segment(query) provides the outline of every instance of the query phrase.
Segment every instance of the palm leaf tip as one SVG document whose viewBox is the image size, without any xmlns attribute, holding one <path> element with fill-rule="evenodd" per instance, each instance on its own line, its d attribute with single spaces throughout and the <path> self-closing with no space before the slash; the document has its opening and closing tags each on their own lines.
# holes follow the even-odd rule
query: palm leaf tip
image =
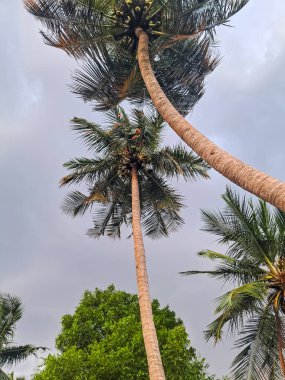
<svg viewBox="0 0 285 380">
<path fill-rule="evenodd" d="M 0 357 L 0 366 L 11 366 L 16 364 L 24 360 L 30 356 L 32 355 L 37 357 L 38 351 L 44 351 L 48 349 L 45 347 L 39 347 L 28 344 L 29 345 L 15 346 L 7 346 L 1 350 Z"/>
<path fill-rule="evenodd" d="M 197 270 L 191 270 L 187 271 L 180 272 L 178 273 L 184 276 L 187 276 L 199 274 L 203 273 L 205 273 Z"/>
<path fill-rule="evenodd" d="M 59 182 L 59 186 L 62 187 L 68 184 L 71 180 L 71 179 L 69 175 L 65 175 L 67 176 L 62 177 Z"/>
<path fill-rule="evenodd" d="M 206 250 L 208 249 L 200 251 L 197 254 L 200 256 L 208 258 L 211 260 L 217 260 L 228 261 L 234 263 L 235 261 L 235 259 L 231 257 L 227 256 L 229 255 L 219 253 L 211 250 Z"/>
</svg>

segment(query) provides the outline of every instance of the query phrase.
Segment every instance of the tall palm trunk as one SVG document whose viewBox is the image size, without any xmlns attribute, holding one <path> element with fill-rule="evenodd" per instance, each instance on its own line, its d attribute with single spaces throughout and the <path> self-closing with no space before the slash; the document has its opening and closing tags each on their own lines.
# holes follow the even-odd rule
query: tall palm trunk
<svg viewBox="0 0 285 380">
<path fill-rule="evenodd" d="M 283 349 L 285 349 L 285 344 L 282 332 L 282 323 L 280 319 L 280 316 L 277 310 L 274 309 L 277 329 L 278 350 L 278 351 L 280 366 L 284 379 L 285 377 L 285 364 L 283 352 Z"/>
<path fill-rule="evenodd" d="M 141 225 L 140 200 L 138 178 L 136 165 L 134 165 L 132 169 L 132 224 L 134 244 L 135 257 L 137 281 L 139 303 L 143 335 L 147 357 L 150 380 L 165 380 L 164 370 L 161 359 L 157 337 L 153 319 L 151 300 L 149 290 L 148 279 L 144 246 Z"/>
<path fill-rule="evenodd" d="M 153 103 L 163 118 L 180 137 L 189 146 L 213 168 L 231 181 L 262 199 L 270 203 L 281 210 L 285 211 L 285 183 L 281 182 L 262 172 L 244 163 L 223 150 L 217 146 L 185 120 L 173 106 L 167 98 L 156 79 L 152 69 L 149 57 L 149 40 L 148 35 L 140 28 L 136 28 L 136 34 L 139 40 L 138 51 L 138 60 L 141 73 Z"/>
</svg>

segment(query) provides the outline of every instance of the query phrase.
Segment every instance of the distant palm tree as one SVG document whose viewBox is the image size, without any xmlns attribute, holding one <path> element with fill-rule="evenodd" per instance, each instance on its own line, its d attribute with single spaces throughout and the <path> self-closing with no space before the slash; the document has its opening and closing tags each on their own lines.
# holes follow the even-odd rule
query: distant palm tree
<svg viewBox="0 0 285 380">
<path fill-rule="evenodd" d="M 93 158 L 75 158 L 64 165 L 71 172 L 61 180 L 61 185 L 84 182 L 88 188 L 88 196 L 76 191 L 67 195 L 63 205 L 63 209 L 74 216 L 80 214 L 84 214 L 88 208 L 97 205 L 94 211 L 94 227 L 88 231 L 89 236 L 94 237 L 105 235 L 112 237 L 121 237 L 121 225 L 132 225 L 139 301 L 143 333 L 149 368 L 150 379 L 165 379 L 161 361 L 155 328 L 153 321 L 142 232 L 151 237 L 166 236 L 170 232 L 179 228 L 183 222 L 179 212 L 182 206 L 181 197 L 166 183 L 165 179 L 182 176 L 186 181 L 200 177 L 207 178 L 207 165 L 200 159 L 180 146 L 173 148 L 160 146 L 162 135 L 163 122 L 161 118 L 147 115 L 140 111 L 134 111 L 130 120 L 122 109 L 117 108 L 107 114 L 108 125 L 105 129 L 96 124 L 88 122 L 82 119 L 75 118 L 73 128 L 82 137 L 88 148 L 97 155 Z"/>
<path fill-rule="evenodd" d="M 219 262 L 215 269 L 207 271 L 193 271 L 182 272 L 186 275 L 207 274 L 223 282 L 236 284 L 235 288 L 218 298 L 216 311 L 219 315 L 217 319 L 211 323 L 205 333 L 206 339 L 214 338 L 215 342 L 221 339 L 223 326 L 228 324 L 228 328 L 231 333 L 238 332 L 240 336 L 236 343 L 236 347 L 243 349 L 233 361 L 233 370 L 234 378 L 238 380 L 256 380 L 283 379 L 285 375 L 285 364 L 284 360 L 285 344 L 285 213 L 276 209 L 269 209 L 265 202 L 259 201 L 256 205 L 251 201 L 240 199 L 238 195 L 228 188 L 223 198 L 226 203 L 224 211 L 214 213 L 202 210 L 203 219 L 205 223 L 203 230 L 211 232 L 219 237 L 219 242 L 228 246 L 227 253 L 223 254 L 207 250 L 198 253 L 203 257 Z"/>
<path fill-rule="evenodd" d="M 247 0 L 111 0 L 24 0 L 26 8 L 47 28 L 48 32 L 42 32 L 46 43 L 66 51 L 69 55 L 85 59 L 85 69 L 76 75 L 74 91 L 87 101 L 95 101 L 98 109 L 110 109 L 125 99 L 141 103 L 149 93 L 153 103 L 163 118 L 184 141 L 212 167 L 231 181 L 285 211 L 285 183 L 280 182 L 240 161 L 217 146 L 192 126 L 181 116 L 188 113 L 202 95 L 205 76 L 215 68 L 218 62 L 217 58 L 213 58 L 210 48 L 214 41 L 215 28 L 219 25 L 227 23 L 229 18 L 246 5 Z"/>
<path fill-rule="evenodd" d="M 14 337 L 15 327 L 16 323 L 21 319 L 23 311 L 20 299 L 14 296 L 1 294 L 0 297 L 0 380 L 9 380 L 11 377 L 5 374 L 5 372 L 1 369 L 5 366 L 10 366 L 15 365 L 19 362 L 24 360 L 31 355 L 35 355 L 39 349 L 45 349 L 42 347 L 36 347 L 32 345 L 24 345 L 16 346 L 12 345 Z"/>
</svg>

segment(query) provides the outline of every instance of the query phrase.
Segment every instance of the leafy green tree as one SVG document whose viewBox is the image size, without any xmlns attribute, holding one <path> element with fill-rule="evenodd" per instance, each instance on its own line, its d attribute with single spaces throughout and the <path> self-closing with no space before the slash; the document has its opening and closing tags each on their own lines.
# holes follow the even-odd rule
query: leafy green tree
<svg viewBox="0 0 285 380">
<path fill-rule="evenodd" d="M 240 380 L 283 379 L 285 375 L 284 355 L 285 343 L 285 315 L 285 213 L 277 209 L 271 209 L 261 200 L 256 205 L 251 201 L 247 201 L 246 198 L 240 199 L 238 195 L 228 188 L 223 198 L 226 203 L 225 209 L 221 212 L 215 212 L 201 211 L 205 224 L 204 230 L 217 235 L 221 244 L 225 244 L 228 248 L 225 254 L 218 253 L 208 250 L 202 251 L 198 255 L 219 262 L 214 270 L 206 271 L 188 271 L 183 274 L 190 275 L 205 273 L 225 283 L 233 283 L 237 286 L 218 298 L 216 312 L 220 316 L 209 325 L 205 335 L 206 339 L 214 338 L 215 342 L 221 340 L 223 328 L 226 324 L 231 333 L 239 332 L 239 338 L 236 342 L 236 347 L 243 349 L 233 361 L 233 374 L 235 379 Z"/>
<path fill-rule="evenodd" d="M 174 231 L 180 227 L 183 221 L 179 213 L 182 206 L 181 197 L 166 183 L 166 179 L 181 176 L 186 180 L 192 180 L 201 177 L 207 178 L 207 165 L 200 159 L 180 146 L 172 148 L 160 146 L 162 136 L 163 122 L 161 118 L 135 110 L 130 120 L 122 109 L 117 108 L 107 113 L 108 124 L 104 130 L 99 125 L 75 118 L 73 127 L 81 136 L 89 149 L 95 153 L 95 158 L 75 158 L 64 164 L 70 173 L 62 179 L 61 184 L 65 185 L 73 183 L 86 183 L 88 190 L 88 196 L 78 191 L 71 192 L 66 198 L 63 207 L 66 212 L 74 216 L 85 213 L 89 208 L 93 207 L 94 213 L 94 227 L 87 233 L 92 237 L 98 237 L 102 235 L 113 237 L 120 237 L 122 224 L 132 225 L 138 292 L 144 340 L 149 366 L 150 378 L 158 380 L 164 379 L 163 370 L 155 328 L 153 321 L 142 230 L 150 237 L 168 236 L 169 232 Z"/>
<path fill-rule="evenodd" d="M 14 335 L 17 322 L 21 319 L 23 311 L 21 302 L 19 298 L 17 297 L 5 294 L 1 294 L 0 297 L 0 380 L 9 380 L 11 377 L 6 374 L 3 370 L 3 367 L 8 367 L 14 365 L 32 355 L 36 355 L 37 351 L 40 349 L 45 349 L 42 347 L 36 347 L 30 344 L 17 346 L 13 345 Z"/>
<path fill-rule="evenodd" d="M 236 184 L 285 211 L 285 184 L 249 166 L 227 153 L 204 136 L 183 118 L 203 94 L 204 77 L 216 67 L 218 60 L 212 56 L 211 47 L 216 26 L 227 23 L 229 18 L 243 7 L 249 0 L 110 0 L 24 0 L 25 6 L 35 17 L 41 21 L 47 31 L 42 32 L 45 42 L 50 45 L 64 50 L 70 55 L 84 60 L 85 68 L 75 76 L 74 92 L 78 94 L 86 101 L 95 101 L 98 109 L 110 109 L 126 98 L 134 102 L 142 102 L 149 93 L 153 103 L 163 118 L 188 145 L 212 167 Z"/>
<path fill-rule="evenodd" d="M 65 315 L 62 319 L 62 330 L 56 340 L 56 346 L 59 352 L 57 355 L 49 355 L 44 364 L 44 368 L 35 376 L 33 380 L 148 380 L 148 368 L 141 327 L 138 297 L 115 289 L 113 285 L 104 290 L 86 291 L 79 305 L 73 315 Z M 214 380 L 211 376 L 207 375 L 207 366 L 204 360 L 198 357 L 195 350 L 191 345 L 183 324 L 168 307 L 161 308 L 157 300 L 153 300 L 152 304 L 155 324 L 160 345 L 162 358 L 165 364 L 165 372 L 167 380 Z"/>
</svg>

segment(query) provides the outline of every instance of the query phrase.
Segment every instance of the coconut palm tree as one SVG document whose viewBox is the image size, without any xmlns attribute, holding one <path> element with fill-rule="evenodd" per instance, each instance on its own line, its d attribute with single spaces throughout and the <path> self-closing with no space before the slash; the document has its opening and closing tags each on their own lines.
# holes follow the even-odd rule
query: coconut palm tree
<svg viewBox="0 0 285 380">
<path fill-rule="evenodd" d="M 12 344 L 14 338 L 15 328 L 16 323 L 21 319 L 23 311 L 20 299 L 14 296 L 1 294 L 0 297 L 0 380 L 8 380 L 11 378 L 1 369 L 5 366 L 12 366 L 32 355 L 36 355 L 37 351 L 40 349 L 45 349 L 42 347 L 36 347 L 30 344 L 17 346 L 13 345 Z"/>
<path fill-rule="evenodd" d="M 190 110 L 202 95 L 205 76 L 214 69 L 218 61 L 212 54 L 210 49 L 216 26 L 227 23 L 229 18 L 242 8 L 249 0 L 80 0 L 24 0 L 27 9 L 42 22 L 47 31 L 42 33 L 47 44 L 62 49 L 76 58 L 84 58 L 85 63 L 83 71 L 79 71 L 75 78 L 74 92 L 78 93 L 85 101 L 95 101 L 98 109 L 110 109 L 124 99 L 140 102 L 149 94 L 155 106 L 164 119 L 183 140 L 212 167 L 231 181 L 279 208 L 285 211 L 285 184 L 249 166 L 218 147 L 182 117 Z"/>
<path fill-rule="evenodd" d="M 216 311 L 219 315 L 208 327 L 205 336 L 207 340 L 212 338 L 217 342 L 221 340 L 223 328 L 226 324 L 230 333 L 238 332 L 240 336 L 235 345 L 242 350 L 234 360 L 233 365 L 234 380 L 252 380 L 283 379 L 285 375 L 285 363 L 284 359 L 285 345 L 285 213 L 277 209 L 271 209 L 261 200 L 257 204 L 240 197 L 228 188 L 226 192 L 222 197 L 226 203 L 225 209 L 220 212 L 201 211 L 205 225 L 203 229 L 217 235 L 219 243 L 227 245 L 227 252 L 223 254 L 207 250 L 200 252 L 199 255 L 218 262 L 214 270 L 204 271 L 186 271 L 184 275 L 207 274 L 225 283 L 234 283 L 235 287 L 218 298 Z"/>
<path fill-rule="evenodd" d="M 208 166 L 198 157 L 179 146 L 173 148 L 160 146 L 162 135 L 163 122 L 161 118 L 146 114 L 137 110 L 133 112 L 130 120 L 122 109 L 117 108 L 107 113 L 108 125 L 105 129 L 96 124 L 77 118 L 73 119 L 73 129 L 80 134 L 89 149 L 95 153 L 95 158 L 74 158 L 64 165 L 71 172 L 61 180 L 61 186 L 73 183 L 86 183 L 89 193 L 85 195 L 78 191 L 72 192 L 66 196 L 62 209 L 73 215 L 84 214 L 89 207 L 93 207 L 94 215 L 94 226 L 88 232 L 88 236 L 95 237 L 106 235 L 114 238 L 121 236 L 121 225 L 132 225 L 138 292 L 143 334 L 149 369 L 150 379 L 165 379 L 152 314 L 142 230 L 150 237 L 167 236 L 169 232 L 173 231 L 179 228 L 183 222 L 179 212 L 182 206 L 181 196 L 166 183 L 166 179 L 181 176 L 186 180 L 195 179 L 199 177 L 207 178 Z"/>
</svg>

